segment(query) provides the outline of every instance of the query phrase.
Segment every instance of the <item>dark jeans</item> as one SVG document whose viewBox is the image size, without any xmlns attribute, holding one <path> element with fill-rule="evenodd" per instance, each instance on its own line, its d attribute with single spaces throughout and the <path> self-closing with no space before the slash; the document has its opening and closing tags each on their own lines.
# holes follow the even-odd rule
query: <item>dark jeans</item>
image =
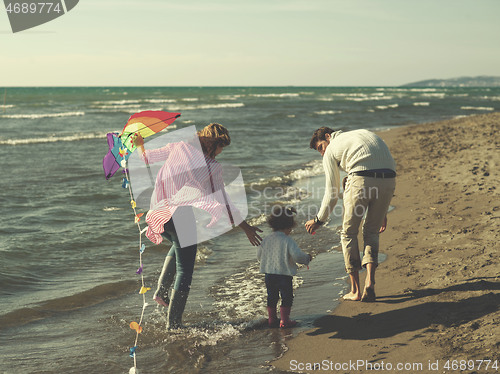
<svg viewBox="0 0 500 374">
<path fill-rule="evenodd" d="M 293 302 L 293 292 L 292 281 L 293 277 L 288 275 L 269 274 L 265 274 L 265 282 L 267 290 L 267 306 L 275 308 L 278 302 L 280 293 L 282 298 L 281 306 L 286 307 L 291 307 Z"/>
<path fill-rule="evenodd" d="M 194 214 L 191 207 L 179 207 L 174 214 L 174 217 L 164 225 L 165 232 L 162 235 L 172 242 L 172 246 L 166 256 L 173 256 L 176 261 L 176 273 L 174 286 L 174 290 L 179 291 L 189 291 L 191 285 L 195 262 L 196 258 L 197 246 L 196 244 L 182 248 L 177 235 L 173 221 L 175 221 L 177 225 L 181 224 L 185 226 L 187 225 L 192 226 L 193 235 L 196 235 L 196 226 Z"/>
</svg>

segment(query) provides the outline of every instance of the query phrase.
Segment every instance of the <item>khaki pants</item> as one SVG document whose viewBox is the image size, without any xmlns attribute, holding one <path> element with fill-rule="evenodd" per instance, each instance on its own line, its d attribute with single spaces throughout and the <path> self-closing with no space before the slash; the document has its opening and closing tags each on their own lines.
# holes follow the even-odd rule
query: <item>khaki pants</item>
<svg viewBox="0 0 500 374">
<path fill-rule="evenodd" d="M 349 175 L 347 181 L 344 193 L 344 213 L 341 239 L 346 271 L 349 274 L 360 270 L 369 263 L 378 264 L 379 238 L 379 231 L 390 204 L 395 188 L 395 178 L 377 178 Z M 358 240 L 359 227 L 364 216 L 363 230 L 364 252 L 362 261 L 361 262 Z"/>
</svg>

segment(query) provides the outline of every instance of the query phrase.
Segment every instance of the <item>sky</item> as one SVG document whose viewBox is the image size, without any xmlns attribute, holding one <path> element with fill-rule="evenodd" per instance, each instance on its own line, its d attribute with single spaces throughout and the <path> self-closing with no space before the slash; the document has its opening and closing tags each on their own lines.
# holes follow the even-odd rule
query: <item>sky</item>
<svg viewBox="0 0 500 374">
<path fill-rule="evenodd" d="M 484 75 L 500 76 L 500 43 L 499 0 L 221 0 L 81 0 L 74 9 L 53 21 L 19 33 L 12 33 L 5 7 L 0 11 L 0 87 L 19 86 L 396 86 L 421 80 Z"/>
</svg>

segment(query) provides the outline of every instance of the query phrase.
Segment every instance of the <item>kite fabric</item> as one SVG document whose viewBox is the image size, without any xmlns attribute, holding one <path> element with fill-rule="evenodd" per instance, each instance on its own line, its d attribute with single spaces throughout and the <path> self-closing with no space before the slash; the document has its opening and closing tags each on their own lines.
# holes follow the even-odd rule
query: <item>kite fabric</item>
<svg viewBox="0 0 500 374">
<path fill-rule="evenodd" d="M 134 141 L 138 134 L 145 138 L 159 132 L 175 121 L 182 114 L 160 111 L 144 111 L 135 114 L 130 117 L 127 123 L 124 127 L 120 135 L 123 145 L 132 153 L 136 148 Z"/>
<path fill-rule="evenodd" d="M 120 134 L 115 132 L 107 134 L 107 139 L 109 150 L 103 160 L 103 167 L 106 179 L 110 179 L 120 167 L 124 167 L 123 163 L 127 160 L 136 148 L 134 143 L 137 136 L 141 136 L 145 138 L 161 131 L 174 122 L 182 114 L 162 111 L 144 111 L 135 114 L 130 117 Z"/>
</svg>

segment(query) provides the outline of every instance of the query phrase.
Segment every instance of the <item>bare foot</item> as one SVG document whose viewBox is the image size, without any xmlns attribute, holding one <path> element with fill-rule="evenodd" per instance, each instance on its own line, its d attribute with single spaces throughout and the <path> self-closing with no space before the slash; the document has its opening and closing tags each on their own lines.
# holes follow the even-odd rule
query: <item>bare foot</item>
<svg viewBox="0 0 500 374">
<path fill-rule="evenodd" d="M 364 290 L 363 295 L 361 299 L 361 301 L 366 302 L 374 302 L 376 299 L 375 291 L 374 291 L 373 287 L 366 287 Z"/>
<path fill-rule="evenodd" d="M 351 292 L 350 293 L 343 296 L 343 300 L 353 301 L 357 301 L 361 300 L 360 294 L 359 293 L 355 293 Z"/>
</svg>

